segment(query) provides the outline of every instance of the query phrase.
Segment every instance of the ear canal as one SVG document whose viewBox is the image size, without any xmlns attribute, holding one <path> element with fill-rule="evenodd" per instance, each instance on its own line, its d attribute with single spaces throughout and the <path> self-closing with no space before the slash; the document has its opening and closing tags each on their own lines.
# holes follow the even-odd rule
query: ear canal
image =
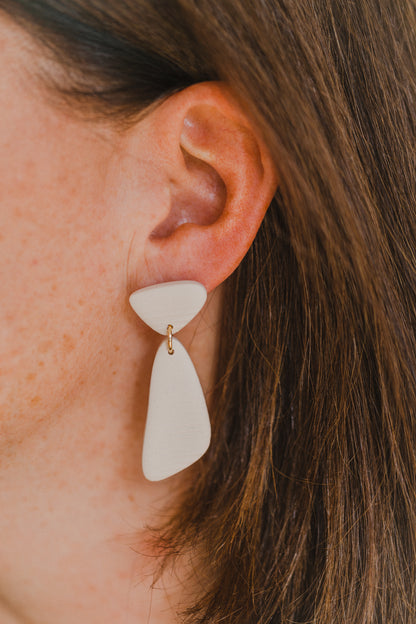
<svg viewBox="0 0 416 624">
<path fill-rule="evenodd" d="M 185 348 L 172 334 L 181 329 L 201 310 L 208 296 L 202 284 L 192 281 L 178 281 L 155 285 L 134 292 L 130 297 L 130 304 L 143 321 L 159 333 L 166 335 L 167 339 L 161 344 L 157 352 L 152 369 L 146 425 L 144 438 L 142 463 L 144 476 L 151 481 L 162 480 L 183 470 L 199 459 L 209 447 L 211 434 L 209 416 L 202 388 L 193 364 Z"/>
<path fill-rule="evenodd" d="M 181 147 L 184 163 L 186 170 L 186 176 L 193 182 L 182 188 L 177 188 L 173 185 L 171 191 L 171 208 L 167 217 L 152 231 L 152 238 L 162 238 L 171 235 L 177 228 L 186 223 L 203 226 L 213 224 L 221 215 L 225 205 L 227 192 L 223 180 L 210 164 L 194 156 Z"/>
</svg>

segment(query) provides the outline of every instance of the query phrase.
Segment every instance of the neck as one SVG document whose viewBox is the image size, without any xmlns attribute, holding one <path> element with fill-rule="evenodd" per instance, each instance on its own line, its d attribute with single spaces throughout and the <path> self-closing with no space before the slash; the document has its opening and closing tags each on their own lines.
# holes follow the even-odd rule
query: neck
<svg viewBox="0 0 416 624">
<path fill-rule="evenodd" d="M 140 463 L 148 388 L 155 345 L 148 346 L 146 356 L 139 361 L 132 354 L 138 346 L 135 342 L 130 358 L 128 354 L 128 336 L 118 362 L 100 370 L 100 383 L 75 399 L 60 412 L 36 421 L 28 434 L 27 428 L 20 438 L 14 425 L 14 436 L 4 436 L 0 453 L 0 531 L 2 538 L 0 548 L 0 621 L 4 624 L 105 624 L 172 623 L 187 600 L 178 580 L 187 573 L 184 561 L 171 573 L 167 572 L 152 588 L 158 561 L 149 551 L 146 526 L 158 524 L 159 512 L 166 512 L 186 472 L 159 483 L 148 483 L 141 474 Z M 215 348 L 215 327 L 202 322 L 195 349 L 190 351 L 206 391 L 210 387 Z M 195 335 L 195 327 L 189 329 L 189 336 Z"/>
<path fill-rule="evenodd" d="M 123 418 L 116 419 L 108 407 L 85 405 L 85 410 L 75 410 L 61 418 L 56 428 L 45 430 L 39 429 L 21 444 L 7 459 L 0 474 L 0 532 L 2 539 L 0 554 L 0 605 L 10 613 L 11 622 L 67 623 L 82 622 L 94 623 L 137 622 L 148 621 L 152 599 L 152 622 L 172 621 L 157 610 L 167 610 L 173 589 L 150 591 L 154 570 L 151 558 L 143 553 L 146 538 L 145 525 L 155 521 L 155 510 L 167 504 L 173 483 L 147 484 L 140 475 L 140 451 L 142 420 L 136 422 Z"/>
</svg>

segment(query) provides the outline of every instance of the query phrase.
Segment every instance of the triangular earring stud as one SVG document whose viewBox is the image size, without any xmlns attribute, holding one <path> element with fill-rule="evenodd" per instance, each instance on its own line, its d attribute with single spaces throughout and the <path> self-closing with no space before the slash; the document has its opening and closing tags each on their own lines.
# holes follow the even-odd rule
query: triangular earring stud
<svg viewBox="0 0 416 624">
<path fill-rule="evenodd" d="M 174 334 L 188 324 L 198 313 L 206 302 L 207 292 L 203 285 L 195 281 L 177 281 L 153 285 L 133 292 L 129 299 L 131 306 L 140 318 L 155 331 L 167 338 L 159 347 L 153 364 L 143 448 L 142 466 L 145 477 L 151 481 L 162 480 L 179 472 L 197 461 L 206 451 L 210 445 L 211 430 L 207 407 L 202 388 L 193 364 L 186 350 Z"/>
</svg>

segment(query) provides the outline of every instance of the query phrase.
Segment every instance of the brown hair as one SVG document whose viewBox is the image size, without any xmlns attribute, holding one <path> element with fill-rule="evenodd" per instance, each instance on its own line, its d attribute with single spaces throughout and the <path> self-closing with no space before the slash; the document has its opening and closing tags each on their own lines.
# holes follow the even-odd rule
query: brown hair
<svg viewBox="0 0 416 624">
<path fill-rule="evenodd" d="M 120 0 L 116 3 L 99 0 L 0 0 L 0 7 L 28 28 L 71 71 L 72 87 L 53 85 L 63 96 L 119 122 L 134 118 L 150 104 L 196 81 L 218 79 L 228 82 L 263 130 L 280 171 L 281 187 L 248 254 L 227 283 L 211 449 L 195 470 L 195 478 L 159 539 L 174 552 L 198 545 L 210 575 L 198 601 L 188 609 L 189 621 L 214 624 L 353 623 L 416 622 L 416 166 L 416 8 L 414 0 L 161 0 Z"/>
</svg>

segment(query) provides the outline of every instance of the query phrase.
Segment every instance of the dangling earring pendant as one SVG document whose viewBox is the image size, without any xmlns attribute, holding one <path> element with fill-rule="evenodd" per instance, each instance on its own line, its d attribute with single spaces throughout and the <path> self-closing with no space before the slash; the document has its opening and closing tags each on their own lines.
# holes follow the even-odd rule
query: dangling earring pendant
<svg viewBox="0 0 416 624">
<path fill-rule="evenodd" d="M 165 337 L 156 354 L 152 369 L 146 425 L 144 438 L 142 466 L 145 477 L 151 481 L 162 480 L 179 472 L 197 461 L 209 448 L 211 433 L 210 422 L 204 394 L 194 366 L 186 350 L 174 334 L 188 324 L 198 313 L 206 302 L 207 294 L 203 285 L 194 281 L 179 281 L 159 284 L 138 290 L 131 294 L 129 300 L 133 309 L 146 324 Z"/>
</svg>

